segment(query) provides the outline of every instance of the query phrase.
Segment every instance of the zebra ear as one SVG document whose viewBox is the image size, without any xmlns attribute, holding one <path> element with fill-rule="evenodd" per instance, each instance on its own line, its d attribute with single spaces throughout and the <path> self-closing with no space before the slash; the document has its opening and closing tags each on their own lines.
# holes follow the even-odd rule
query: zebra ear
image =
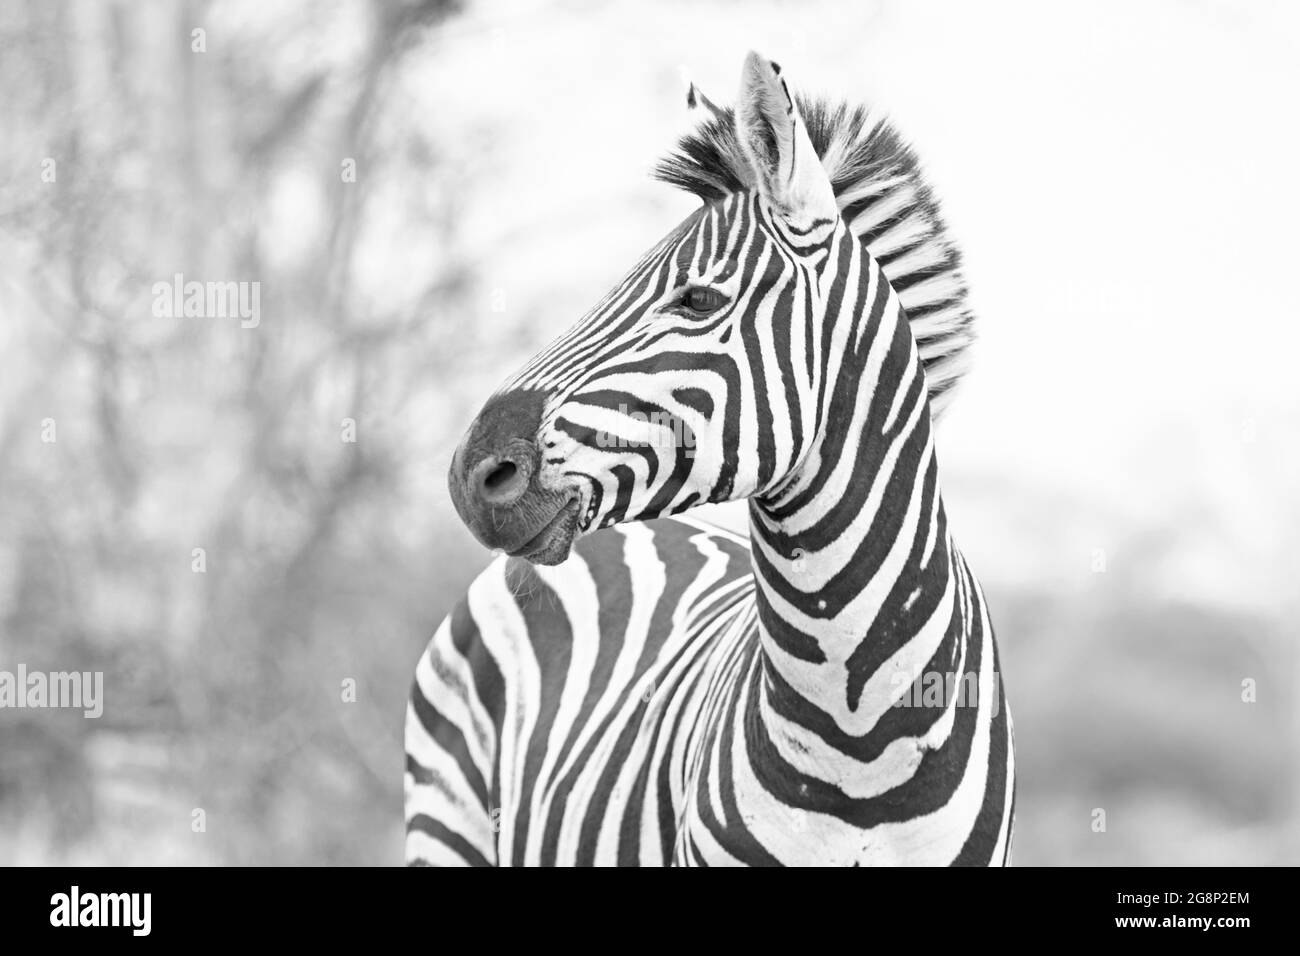
<svg viewBox="0 0 1300 956">
<path fill-rule="evenodd" d="M 687 88 L 686 102 L 688 109 L 695 113 L 706 114 L 717 120 L 723 121 L 726 119 L 724 111 L 717 106 L 711 99 L 706 96 L 691 79 L 683 67 L 682 72 Z"/>
<path fill-rule="evenodd" d="M 778 64 L 751 51 L 745 61 L 736 113 L 736 129 L 740 146 L 753 171 L 755 183 L 761 194 L 782 217 L 803 231 L 837 221 L 838 211 L 831 184 L 809 138 L 804 124 Z"/>
</svg>

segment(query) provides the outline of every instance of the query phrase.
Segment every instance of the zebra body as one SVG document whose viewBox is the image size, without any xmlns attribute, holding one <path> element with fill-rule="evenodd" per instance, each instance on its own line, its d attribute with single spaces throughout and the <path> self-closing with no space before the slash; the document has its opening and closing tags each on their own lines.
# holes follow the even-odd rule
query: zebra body
<svg viewBox="0 0 1300 956">
<path fill-rule="evenodd" d="M 776 65 L 751 54 L 734 115 L 690 93 L 714 115 L 660 175 L 696 190 L 706 204 L 666 238 L 582 321 L 505 384 L 473 424 L 452 465 L 452 500 L 477 536 L 515 556 L 494 561 L 440 628 L 419 664 L 407 720 L 407 857 L 413 863 L 530 864 L 1001 864 L 1009 854 L 1014 778 L 1010 723 L 984 597 L 950 536 L 939 490 L 931 421 L 960 370 L 971 328 L 955 257 L 926 191 L 890 133 L 868 126 L 861 111 L 827 111 L 793 99 Z M 749 541 L 679 514 L 702 502 L 750 499 Z"/>
<path fill-rule="evenodd" d="M 874 826 L 864 830 L 832 813 L 799 810 L 799 801 L 775 804 L 754 767 L 770 744 L 757 734 L 761 665 L 749 547 L 744 538 L 687 517 L 628 524 L 578 541 L 573 558 L 557 568 L 535 568 L 515 559 L 499 558 L 476 580 L 462 605 L 443 623 L 417 666 L 416 689 L 408 716 L 408 859 L 445 865 L 890 864 L 1002 863 L 1008 851 L 1011 778 L 1004 769 L 1010 724 L 991 713 L 951 748 L 975 750 L 939 785 L 940 811 L 917 820 L 909 803 L 878 801 Z M 979 798 L 941 799 L 961 789 L 969 766 Z M 991 671 L 993 641 L 987 636 L 973 650 Z M 987 765 L 993 780 L 977 779 Z"/>
</svg>

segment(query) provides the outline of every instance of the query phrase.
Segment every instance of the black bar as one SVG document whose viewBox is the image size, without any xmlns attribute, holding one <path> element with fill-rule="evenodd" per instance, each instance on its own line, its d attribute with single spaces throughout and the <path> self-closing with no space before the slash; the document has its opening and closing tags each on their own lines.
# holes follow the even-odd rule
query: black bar
<svg viewBox="0 0 1300 956">
<path fill-rule="evenodd" d="M 673 874 L 669 876 L 588 873 L 492 875 L 429 870 L 335 869 L 33 868 L 3 870 L 0 913 L 6 943 L 74 941 L 78 944 L 200 941 L 206 946 L 282 939 L 335 946 L 351 941 L 369 943 L 406 934 L 440 947 L 482 931 L 495 940 L 519 933 L 557 941 L 572 933 L 607 939 L 611 929 L 647 943 L 701 931 L 713 939 L 741 938 L 754 929 L 798 936 L 799 928 L 839 926 L 847 939 L 865 940 L 880 929 L 912 938 L 921 952 L 957 945 L 1011 941 L 1130 939 L 1143 943 L 1201 938 L 1228 947 L 1257 931 L 1290 935 L 1283 909 L 1293 897 L 1294 872 L 1289 869 L 1013 869 L 1002 871 L 905 870 L 836 872 L 821 869 L 788 878 Z M 69 920 L 74 885 L 82 916 L 120 913 L 119 926 L 51 925 Z M 149 894 L 148 933 L 143 935 L 144 896 L 128 900 L 115 894 Z"/>
</svg>

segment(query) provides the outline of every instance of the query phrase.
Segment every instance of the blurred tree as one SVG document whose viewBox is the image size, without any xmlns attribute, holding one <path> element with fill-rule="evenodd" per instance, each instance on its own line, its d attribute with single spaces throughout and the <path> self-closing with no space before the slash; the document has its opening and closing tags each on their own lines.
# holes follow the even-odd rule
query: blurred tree
<svg viewBox="0 0 1300 956">
<path fill-rule="evenodd" d="M 0 668 L 105 670 L 105 715 L 97 721 L 49 711 L 0 711 L 0 834 L 0 858 L 145 861 L 382 862 L 399 858 L 402 706 L 413 657 L 449 596 L 429 595 L 430 533 L 422 480 L 429 446 L 449 440 L 442 422 L 418 421 L 425 433 L 411 435 L 412 407 L 444 389 L 446 316 L 469 291 L 468 274 L 453 254 L 456 196 L 437 180 L 438 148 L 411 114 L 423 36 L 454 12 L 454 2 L 338 2 L 274 7 L 250 3 L 50 4 L 30 0 L 0 12 L 0 240 L 5 374 L 0 375 L 0 430 L 9 448 L 0 475 Z M 187 281 L 258 283 L 262 320 L 248 329 L 236 318 L 154 316 L 152 287 L 179 274 Z M 420 258 L 385 264 L 370 252 L 403 241 Z M 206 810 L 206 832 L 191 832 L 192 809 Z M 57 422 L 57 442 L 40 441 L 45 418 Z M 192 549 L 203 548 L 205 571 L 192 570 Z"/>
</svg>

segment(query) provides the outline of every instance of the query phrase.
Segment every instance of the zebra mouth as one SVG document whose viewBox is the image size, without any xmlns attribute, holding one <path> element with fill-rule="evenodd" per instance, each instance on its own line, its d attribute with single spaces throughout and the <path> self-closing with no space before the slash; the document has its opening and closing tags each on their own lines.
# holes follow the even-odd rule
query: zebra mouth
<svg viewBox="0 0 1300 956">
<path fill-rule="evenodd" d="M 578 527 L 579 534 L 584 534 L 591 528 L 599 508 L 602 498 L 599 485 L 593 485 L 585 497 L 586 505 Z"/>
<path fill-rule="evenodd" d="M 532 538 L 516 549 L 507 553 L 511 556 L 524 559 L 534 564 L 553 565 L 563 562 L 568 556 L 574 540 L 577 535 L 580 512 L 580 498 L 572 498 L 566 502 L 551 520 Z"/>
</svg>

